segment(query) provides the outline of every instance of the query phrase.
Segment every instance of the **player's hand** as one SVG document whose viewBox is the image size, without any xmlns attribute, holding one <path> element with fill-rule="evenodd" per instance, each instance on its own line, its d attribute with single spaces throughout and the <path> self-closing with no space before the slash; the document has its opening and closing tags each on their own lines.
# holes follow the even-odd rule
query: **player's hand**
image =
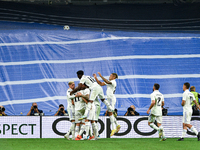
<svg viewBox="0 0 200 150">
<path fill-rule="evenodd" d="M 99 76 L 102 76 L 100 72 L 98 72 Z"/>
<path fill-rule="evenodd" d="M 148 108 L 147 113 L 148 115 L 150 111 L 150 110 Z"/>
<path fill-rule="evenodd" d="M 77 97 L 81 97 L 82 95 L 83 94 L 79 92 L 74 96 Z"/>
<path fill-rule="evenodd" d="M 93 77 L 96 78 L 97 78 L 96 74 L 94 72 Z"/>
</svg>

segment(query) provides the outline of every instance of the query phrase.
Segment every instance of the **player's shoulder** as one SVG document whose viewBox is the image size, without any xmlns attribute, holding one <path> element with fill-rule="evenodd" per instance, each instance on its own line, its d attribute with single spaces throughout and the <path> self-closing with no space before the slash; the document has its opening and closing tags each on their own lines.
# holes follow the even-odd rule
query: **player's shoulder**
<svg viewBox="0 0 200 150">
<path fill-rule="evenodd" d="M 71 92 L 73 90 L 70 88 L 68 88 L 67 92 Z"/>
<path fill-rule="evenodd" d="M 150 95 L 151 97 L 155 95 L 155 93 L 153 91 Z"/>
<path fill-rule="evenodd" d="M 114 79 L 115 80 L 111 80 L 109 81 L 113 84 L 111 85 L 116 85 L 116 80 Z"/>
</svg>

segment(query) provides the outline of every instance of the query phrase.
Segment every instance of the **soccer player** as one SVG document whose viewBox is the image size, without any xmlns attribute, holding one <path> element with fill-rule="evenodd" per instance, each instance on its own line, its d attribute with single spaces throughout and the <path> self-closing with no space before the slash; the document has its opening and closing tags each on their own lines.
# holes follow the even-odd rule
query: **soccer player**
<svg viewBox="0 0 200 150">
<path fill-rule="evenodd" d="M 184 138 L 186 134 L 187 130 L 187 128 L 191 128 L 189 129 L 194 132 L 197 136 L 199 142 L 200 140 L 200 131 L 198 134 L 198 131 L 190 124 L 192 113 L 192 102 L 194 102 L 197 108 L 200 109 L 200 108 L 195 99 L 194 94 L 189 91 L 190 86 L 191 85 L 187 82 L 183 84 L 183 91 L 184 91 L 181 105 L 183 106 L 183 130 L 182 135 L 180 139 L 177 140 L 180 141 L 184 141 Z"/>
<path fill-rule="evenodd" d="M 118 76 L 116 73 L 112 73 L 109 78 L 109 80 L 105 79 L 101 74 L 102 73 L 98 72 L 99 76 L 103 79 L 104 82 L 99 81 L 96 75 L 97 74 L 93 74 L 94 77 L 97 82 L 100 86 L 104 86 L 107 85 L 107 99 L 110 104 L 112 107 L 112 109 L 108 109 L 108 113 L 110 118 L 112 128 L 111 135 L 109 136 L 113 136 L 115 133 L 119 132 L 119 131 L 121 127 L 117 122 L 117 121 L 113 114 L 113 110 L 115 109 L 116 99 L 115 95 L 114 94 L 116 89 L 116 85 L 117 85 L 115 80 L 119 77 Z"/>
<path fill-rule="evenodd" d="M 112 108 L 108 102 L 109 101 L 105 100 L 105 95 L 104 97 L 103 89 L 98 85 L 94 79 L 95 78 L 93 78 L 89 76 L 85 76 L 83 71 L 81 70 L 80 69 L 77 73 L 77 75 L 80 80 L 80 82 L 77 88 L 76 88 L 72 91 L 70 92 L 70 96 L 71 95 L 77 92 L 78 90 L 79 92 L 84 84 L 89 87 L 90 91 L 91 89 L 90 97 L 88 101 L 88 103 L 86 108 L 85 113 L 81 118 L 79 118 L 80 120 L 85 119 L 86 119 L 90 109 L 92 109 L 92 105 L 93 101 L 97 98 L 95 97 L 99 97 L 103 103 L 107 106 L 108 109 L 112 110 Z"/>
<path fill-rule="evenodd" d="M 162 126 L 162 106 L 164 106 L 164 98 L 163 94 L 159 92 L 160 85 L 156 83 L 155 83 L 153 87 L 153 93 L 151 95 L 151 104 L 148 110 L 147 109 L 147 114 L 149 114 L 150 113 L 148 120 L 148 125 L 152 128 L 158 131 L 159 133 L 159 138 L 161 138 L 160 142 L 161 141 L 165 141 L 166 139 L 164 132 L 164 130 Z M 157 121 L 157 127 L 154 123 L 156 119 Z M 150 112 L 151 110 L 151 113 Z"/>
<path fill-rule="evenodd" d="M 68 103 L 67 110 L 69 114 L 69 118 L 72 124 L 71 125 L 70 130 L 63 136 L 67 139 L 70 140 L 69 137 L 70 133 L 72 133 L 72 140 L 75 140 L 75 108 L 73 103 L 72 98 L 75 98 L 75 95 L 72 95 L 71 97 L 70 92 L 73 91 L 75 89 L 75 85 L 74 81 L 70 81 L 68 84 L 69 88 L 69 90 L 68 88 L 66 95 L 67 93 L 67 101 Z"/>
<path fill-rule="evenodd" d="M 75 138 L 76 136 L 75 140 L 82 140 L 82 136 L 81 136 L 83 132 L 84 132 L 86 128 L 85 124 L 85 120 L 80 121 L 79 119 L 78 121 L 79 118 L 83 116 L 86 108 L 86 104 L 89 102 L 85 99 L 89 99 L 90 90 L 87 88 L 82 89 L 84 90 L 79 91 L 79 95 L 78 93 L 74 94 L 75 96 L 75 98 L 73 100 L 75 107 L 75 121 L 76 125 L 75 132 Z M 80 130 L 80 126 L 81 124 L 81 128 Z"/>
<path fill-rule="evenodd" d="M 97 126 L 95 120 L 95 106 L 93 102 L 92 104 L 86 119 L 85 120 L 85 125 L 83 129 L 82 128 L 81 126 L 81 130 L 79 134 L 75 140 L 82 140 L 81 134 L 84 132 L 84 128 L 86 131 L 86 137 L 88 137 L 90 128 L 90 122 L 91 122 L 94 133 L 94 136 L 91 136 L 91 134 L 89 140 L 97 140 L 98 133 Z M 82 99 L 87 103 L 86 106 L 87 108 L 88 106 L 88 102 L 87 102 L 89 99 L 89 92 L 83 92 L 81 91 L 76 94 L 76 98 Z M 76 120 L 81 117 L 81 113 L 79 116 L 78 115 Z M 81 86 L 83 87 L 86 85 Z M 89 90 L 88 88 L 87 90 Z M 84 95 L 85 94 L 87 95 Z M 83 116 L 83 113 L 82 114 Z"/>
</svg>

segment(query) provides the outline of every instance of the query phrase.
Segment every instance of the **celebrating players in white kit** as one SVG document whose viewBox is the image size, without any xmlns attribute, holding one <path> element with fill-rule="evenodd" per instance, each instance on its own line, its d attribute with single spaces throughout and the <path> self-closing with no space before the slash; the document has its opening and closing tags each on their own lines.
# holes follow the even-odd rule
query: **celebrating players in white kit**
<svg viewBox="0 0 200 150">
<path fill-rule="evenodd" d="M 198 134 L 198 132 L 195 128 L 195 127 L 190 124 L 192 113 L 193 109 L 192 111 L 192 102 L 194 102 L 197 108 L 200 110 L 200 108 L 198 104 L 195 99 L 194 94 L 189 91 L 190 85 L 187 81 L 186 83 L 184 83 L 183 87 L 183 91 L 184 91 L 181 105 L 183 106 L 183 128 L 182 135 L 180 139 L 177 140 L 179 141 L 183 141 L 187 131 L 187 127 L 188 128 L 196 134 L 197 136 L 198 141 L 200 141 L 200 131 Z"/>
<path fill-rule="evenodd" d="M 104 86 L 106 85 L 107 87 L 107 99 L 109 103 L 112 107 L 112 109 L 108 109 L 108 114 L 109 114 L 112 127 L 111 136 L 112 136 L 119 131 L 121 126 L 118 124 L 116 119 L 113 114 L 113 110 L 115 109 L 116 99 L 115 95 L 114 94 L 116 89 L 117 83 L 116 85 L 116 80 L 114 80 L 118 78 L 118 75 L 116 73 L 112 73 L 109 78 L 109 80 L 105 79 L 101 74 L 102 73 L 98 72 L 99 76 L 102 78 L 104 82 L 99 81 L 96 75 L 97 74 L 93 74 L 93 75 L 95 79 L 99 85 Z"/>
<path fill-rule="evenodd" d="M 147 109 L 147 114 L 149 114 L 150 113 L 148 120 L 148 125 L 152 128 L 158 131 L 159 133 L 159 138 L 161 138 L 160 142 L 161 141 L 165 141 L 166 139 L 164 132 L 164 130 L 162 126 L 162 106 L 164 106 L 164 98 L 163 94 L 159 92 L 160 85 L 156 83 L 155 83 L 153 87 L 153 91 L 154 91 L 151 95 L 151 104 L 148 110 Z M 156 119 L 157 123 L 157 127 L 154 123 Z M 151 110 L 151 113 L 150 112 Z"/>
<path fill-rule="evenodd" d="M 112 110 L 112 107 L 110 105 L 106 99 L 105 101 L 105 97 L 103 91 L 103 90 L 96 82 L 93 78 L 89 76 L 85 76 L 83 71 L 81 70 L 77 72 L 77 75 L 80 80 L 80 82 L 77 88 L 76 88 L 72 91 L 70 93 L 71 95 L 77 92 L 78 91 L 80 91 L 82 87 L 82 85 L 84 85 L 88 86 L 91 91 L 89 100 L 88 101 L 88 102 L 85 112 L 84 116 L 81 117 L 80 120 L 83 119 L 87 118 L 88 114 L 90 109 L 92 109 L 92 104 L 96 98 L 97 97 L 99 97 L 102 101 L 107 107 L 107 108 Z"/>
<path fill-rule="evenodd" d="M 75 108 L 73 103 L 72 105 L 72 98 L 75 98 L 75 95 L 72 95 L 71 97 L 70 92 L 73 91 L 75 89 L 75 85 L 74 81 L 71 81 L 68 83 L 69 87 L 69 88 L 66 93 L 67 97 L 68 107 L 67 105 L 67 110 L 69 114 L 69 118 L 72 123 L 70 129 L 64 136 L 66 139 L 70 140 L 69 137 L 70 133 L 72 133 L 72 140 L 75 140 Z"/>
</svg>

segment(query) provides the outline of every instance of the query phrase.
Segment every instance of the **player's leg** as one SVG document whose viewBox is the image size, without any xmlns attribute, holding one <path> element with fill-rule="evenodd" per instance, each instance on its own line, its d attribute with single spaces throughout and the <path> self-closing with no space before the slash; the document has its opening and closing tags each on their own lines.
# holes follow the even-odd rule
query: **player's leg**
<svg viewBox="0 0 200 150">
<path fill-rule="evenodd" d="M 191 116 L 192 116 L 192 112 L 189 112 L 188 116 L 189 114 L 188 118 L 189 116 L 187 124 L 184 125 L 189 128 L 190 128 L 190 130 L 194 132 L 197 137 L 198 141 L 200 141 L 200 134 L 196 129 L 195 127 L 190 124 Z"/>
<path fill-rule="evenodd" d="M 72 140 L 76 139 L 75 138 L 75 120 L 74 113 L 72 109 L 68 109 L 69 114 L 69 118 L 72 124 L 71 125 L 69 131 L 63 136 L 67 139 L 70 140 L 69 136 L 71 132 L 72 134 Z"/>
<path fill-rule="evenodd" d="M 86 137 L 90 136 L 89 135 L 90 124 L 89 120 L 86 119 L 85 121 L 85 125 Z"/>
<path fill-rule="evenodd" d="M 79 134 L 80 127 L 81 121 L 77 120 L 82 116 L 81 111 L 75 111 L 75 121 L 76 125 L 75 132 L 75 138 L 76 136 L 75 140 L 78 140 L 82 139 L 81 134 Z"/>
<path fill-rule="evenodd" d="M 106 105 L 107 109 L 112 110 L 113 113 L 114 110 L 110 104 L 106 99 L 105 101 L 105 98 L 102 87 L 98 87 L 98 95 L 102 102 Z"/>
<path fill-rule="evenodd" d="M 183 129 L 181 138 L 176 141 L 183 141 L 187 131 L 187 126 L 185 125 L 189 122 L 188 121 L 190 122 L 188 114 L 188 112 L 183 112 Z M 190 117 L 190 119 L 191 119 L 191 118 Z"/>
<path fill-rule="evenodd" d="M 111 109 L 108 109 L 108 114 L 110 119 L 111 127 L 111 135 L 109 136 L 113 136 L 117 131 L 116 124 L 115 123 L 115 119 L 116 119 L 113 114 Z M 112 101 L 111 103 L 112 99 L 109 98 L 108 101 L 111 105 Z"/>
<path fill-rule="evenodd" d="M 96 105 L 95 108 L 95 120 L 97 128 L 98 131 L 99 129 L 98 122 L 99 114 L 100 116 L 101 107 L 98 105 Z M 97 137 L 98 135 L 98 139 L 100 136 L 99 135 L 99 131 Z"/>
<path fill-rule="evenodd" d="M 148 125 L 152 128 L 158 131 L 161 130 L 154 124 L 156 117 L 157 116 L 155 116 L 151 114 L 150 114 L 148 118 Z"/>
<path fill-rule="evenodd" d="M 118 133 L 121 127 L 118 123 L 117 120 L 118 119 L 114 116 L 114 122 L 116 126 L 116 131 L 117 129 L 116 133 Z M 111 105 L 113 109 L 115 109 L 116 99 L 116 97 L 113 97 L 110 102 L 110 106 Z M 114 111 L 115 112 L 114 110 L 113 115 L 114 115 Z"/>
<path fill-rule="evenodd" d="M 96 140 L 97 132 L 97 127 L 95 121 L 95 107 L 94 103 L 93 103 L 90 111 L 87 118 L 91 123 L 92 124 L 92 128 L 94 132 L 94 136 L 90 137 L 92 136 L 90 136 L 89 140 L 94 139 Z"/>
<path fill-rule="evenodd" d="M 162 116 L 158 116 L 160 117 L 156 117 L 157 123 L 158 128 L 159 126 L 159 138 L 161 138 L 160 142 L 161 141 L 165 141 L 166 139 L 164 129 L 162 125 Z"/>
<path fill-rule="evenodd" d="M 97 140 L 98 132 L 97 126 L 95 121 L 93 120 L 91 121 L 93 132 L 94 130 L 94 138 L 90 139 L 93 140 L 91 139 L 96 140 Z"/>
</svg>

